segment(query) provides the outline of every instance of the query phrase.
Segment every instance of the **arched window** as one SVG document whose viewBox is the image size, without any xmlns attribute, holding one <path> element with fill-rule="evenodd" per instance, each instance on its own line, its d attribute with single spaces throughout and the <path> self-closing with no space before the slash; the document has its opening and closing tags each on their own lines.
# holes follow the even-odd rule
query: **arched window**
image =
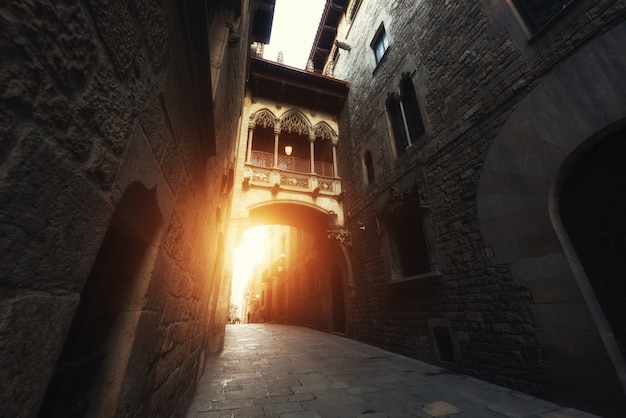
<svg viewBox="0 0 626 418">
<path fill-rule="evenodd" d="M 263 167 L 272 167 L 274 159 L 273 157 L 275 142 L 275 130 L 276 118 L 270 111 L 265 109 L 259 111 L 254 114 L 252 119 L 253 123 L 252 125 L 253 133 L 249 140 L 252 142 L 250 148 L 251 152 L 250 159 L 250 163 L 256 166 Z"/>
<path fill-rule="evenodd" d="M 285 170 L 303 173 L 311 173 L 310 128 L 310 124 L 304 115 L 297 111 L 289 111 L 280 119 L 280 132 L 278 148 L 278 168 Z"/>
<path fill-rule="evenodd" d="M 336 136 L 332 128 L 323 122 L 316 125 L 314 131 L 315 137 L 314 152 L 315 172 L 319 175 L 329 177 L 334 177 L 335 175 L 334 169 L 333 144 L 333 140 Z"/>
</svg>

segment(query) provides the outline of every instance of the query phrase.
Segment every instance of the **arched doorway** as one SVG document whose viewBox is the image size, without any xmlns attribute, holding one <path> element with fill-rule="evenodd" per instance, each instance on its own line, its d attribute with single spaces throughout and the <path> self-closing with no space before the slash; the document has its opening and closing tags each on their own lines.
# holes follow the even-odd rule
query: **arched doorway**
<svg viewBox="0 0 626 418">
<path fill-rule="evenodd" d="M 623 74 L 626 64 L 623 54 L 612 53 L 618 50 L 626 33 L 626 25 L 622 24 L 591 41 L 543 78 L 516 106 L 491 144 L 482 167 L 477 196 L 477 215 L 481 234 L 486 244 L 492 248 L 498 263 L 509 265 L 513 282 L 528 287 L 533 300 L 530 306 L 534 319 L 533 333 L 536 344 L 543 350 L 545 362 L 539 371 L 553 400 L 602 414 L 625 406 L 626 371 L 624 360 L 596 296 L 563 225 L 559 198 L 562 179 L 567 177 L 571 161 L 576 161 L 585 146 L 619 127 L 623 127 L 626 114 L 622 92 L 626 89 L 626 79 L 615 74 Z"/>
<path fill-rule="evenodd" d="M 562 184 L 559 205 L 562 222 L 613 333 L 622 356 L 626 358 L 626 262 L 624 258 L 626 251 L 626 169 L 623 162 L 623 157 L 626 153 L 626 128 L 622 128 L 602 140 L 587 151 L 574 163 Z"/>
<path fill-rule="evenodd" d="M 332 301 L 331 326 L 331 332 L 346 334 L 346 311 L 345 296 L 343 288 L 343 279 L 340 268 L 335 265 L 332 270 L 331 275 L 331 297 Z"/>
<path fill-rule="evenodd" d="M 139 183 L 134 183 L 123 193 L 81 294 L 81 300 L 67 336 L 39 413 L 39 417 L 78 417 L 90 415 L 90 406 L 101 412 L 106 409 L 114 415 L 117 397 L 123 381 L 126 364 L 134 338 L 133 327 L 128 325 L 136 319 L 134 315 L 138 289 L 145 286 L 150 277 L 144 276 L 146 261 L 150 252 L 151 244 L 158 234 L 163 219 L 156 202 L 156 189 L 149 190 Z"/>
<path fill-rule="evenodd" d="M 315 205 L 285 200 L 277 200 L 272 202 L 264 202 L 248 208 L 248 217 L 236 234 L 242 236 L 254 227 L 267 226 L 270 234 L 266 243 L 258 246 L 257 253 L 263 253 L 261 260 L 244 291 L 246 295 L 263 295 L 259 302 L 265 321 L 300 325 L 326 332 L 349 333 L 349 299 L 345 295 L 350 282 L 349 260 L 343 244 L 332 234 L 337 232 L 336 213 Z"/>
</svg>

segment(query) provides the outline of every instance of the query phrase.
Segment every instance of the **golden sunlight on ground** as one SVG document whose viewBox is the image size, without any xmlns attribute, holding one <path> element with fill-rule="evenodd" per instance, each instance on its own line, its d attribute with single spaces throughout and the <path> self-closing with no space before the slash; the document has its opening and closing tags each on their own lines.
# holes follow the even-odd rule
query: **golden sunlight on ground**
<svg viewBox="0 0 626 418">
<path fill-rule="evenodd" d="M 264 256 L 266 256 L 269 243 L 269 236 L 270 226 L 260 226 L 249 229 L 245 231 L 243 241 L 235 250 L 233 262 L 233 274 L 232 283 L 231 304 L 238 306 L 238 312 L 231 312 L 233 319 L 241 314 L 241 309 L 244 302 L 244 296 L 247 285 L 251 277 L 254 267 L 262 262 Z"/>
</svg>

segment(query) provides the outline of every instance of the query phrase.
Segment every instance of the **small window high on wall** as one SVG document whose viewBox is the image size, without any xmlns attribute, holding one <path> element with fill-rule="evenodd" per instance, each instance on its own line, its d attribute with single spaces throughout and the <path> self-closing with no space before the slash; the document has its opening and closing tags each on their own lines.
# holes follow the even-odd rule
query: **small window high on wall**
<svg viewBox="0 0 626 418">
<path fill-rule="evenodd" d="M 577 0 L 513 0 L 517 8 L 524 19 L 530 30 L 533 33 L 537 32 L 544 27 L 566 8 Z"/>
<path fill-rule="evenodd" d="M 385 29 L 384 25 L 381 25 L 376 34 L 370 46 L 372 48 L 374 55 L 376 64 L 378 64 L 382 59 L 389 46 L 389 41 Z"/>
</svg>

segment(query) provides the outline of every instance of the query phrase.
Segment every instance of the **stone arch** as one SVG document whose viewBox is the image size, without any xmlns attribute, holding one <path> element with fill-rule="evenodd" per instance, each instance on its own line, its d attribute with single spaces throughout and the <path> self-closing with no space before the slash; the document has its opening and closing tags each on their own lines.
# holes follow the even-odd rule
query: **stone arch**
<svg viewBox="0 0 626 418">
<path fill-rule="evenodd" d="M 302 112 L 297 109 L 291 109 L 283 113 L 280 117 L 279 127 L 281 132 L 296 133 L 301 135 L 305 135 L 310 137 L 312 134 L 312 128 L 311 124 L 309 120 Z"/>
<path fill-rule="evenodd" d="M 323 121 L 316 124 L 313 129 L 315 142 L 314 147 L 314 152 L 315 172 L 319 175 L 329 177 L 333 177 L 338 174 L 335 172 L 335 157 L 336 153 L 335 148 L 338 140 L 336 132 L 325 122 Z"/>
<path fill-rule="evenodd" d="M 626 184 L 626 172 L 623 168 L 623 158 L 626 153 L 626 119 L 619 123 L 616 131 L 600 134 L 598 138 L 589 139 L 567 159 L 563 166 L 554 188 L 552 212 L 555 229 L 564 246 L 564 250 L 576 275 L 584 274 L 589 280 L 579 280 L 581 287 L 588 283 L 593 288 L 583 292 L 594 293 L 603 309 L 595 314 L 607 317 L 607 323 L 613 328 L 602 331 L 615 339 L 623 357 L 626 353 L 626 306 L 623 302 L 626 289 L 626 266 L 623 262 L 623 252 L 626 247 L 626 221 L 624 188 Z"/>
<path fill-rule="evenodd" d="M 282 200 L 284 201 L 276 201 L 262 202 L 248 208 L 249 214 L 250 224 L 254 225 L 269 224 L 280 224 L 289 225 L 315 233 L 325 232 L 328 227 L 330 214 L 325 210 L 316 205 L 301 202 Z"/>
<path fill-rule="evenodd" d="M 322 320 L 321 316 L 313 322 L 304 321 L 303 325 L 326 331 L 331 331 L 352 334 L 352 320 L 350 314 L 350 305 L 354 292 L 353 275 L 349 256 L 346 245 L 331 236 L 329 229 L 335 219 L 334 213 L 312 204 L 284 200 L 284 201 L 261 202 L 248 208 L 249 216 L 247 226 L 267 224 L 276 224 L 289 225 L 310 232 L 319 244 L 319 248 L 308 256 L 301 264 L 301 272 L 297 275 L 301 284 L 301 296 L 305 298 L 314 294 L 326 308 L 327 321 Z M 340 308 L 344 314 L 342 318 L 339 313 Z M 308 321 L 312 320 L 309 316 Z"/>
<path fill-rule="evenodd" d="M 277 164 L 280 168 L 291 171 L 311 173 L 312 168 L 311 164 L 312 152 L 310 142 L 312 139 L 312 127 L 310 121 L 302 112 L 297 109 L 289 109 L 280 116 L 278 126 L 276 130 L 279 134 L 277 146 L 278 159 Z"/>
<path fill-rule="evenodd" d="M 490 147 L 480 174 L 477 198 L 478 219 L 481 233 L 487 245 L 492 247 L 497 263 L 509 265 L 514 280 L 528 285 L 534 299 L 535 335 L 552 363 L 548 375 L 549 385 L 566 402 L 581 403 L 575 396 L 594 398 L 596 403 L 614 402 L 615 393 L 597 388 L 611 387 L 618 393 L 616 375 L 625 386 L 624 359 L 615 355 L 617 349 L 607 332 L 608 328 L 584 274 L 577 266 L 575 254 L 568 250 L 571 246 L 558 221 L 558 183 L 567 162 L 585 143 L 626 118 L 626 105 L 622 92 L 626 90 L 626 57 L 621 52 L 626 34 L 626 24 L 622 24 L 584 46 L 574 55 L 544 78 L 518 105 L 506 122 Z M 610 363 L 599 358 L 600 367 L 572 372 L 591 350 L 600 357 L 606 349 L 613 364 L 613 370 L 605 365 Z"/>
<path fill-rule="evenodd" d="M 338 135 L 334 130 L 327 122 L 321 121 L 316 124 L 313 129 L 314 131 L 314 136 L 317 140 L 319 138 L 325 140 L 329 140 L 336 145 L 338 140 Z"/>
<path fill-rule="evenodd" d="M 274 128 L 277 123 L 277 119 L 273 112 L 266 108 L 263 108 L 253 113 L 250 118 L 250 122 L 252 127 L 260 126 L 266 128 L 270 128 L 268 127 Z"/>
</svg>

